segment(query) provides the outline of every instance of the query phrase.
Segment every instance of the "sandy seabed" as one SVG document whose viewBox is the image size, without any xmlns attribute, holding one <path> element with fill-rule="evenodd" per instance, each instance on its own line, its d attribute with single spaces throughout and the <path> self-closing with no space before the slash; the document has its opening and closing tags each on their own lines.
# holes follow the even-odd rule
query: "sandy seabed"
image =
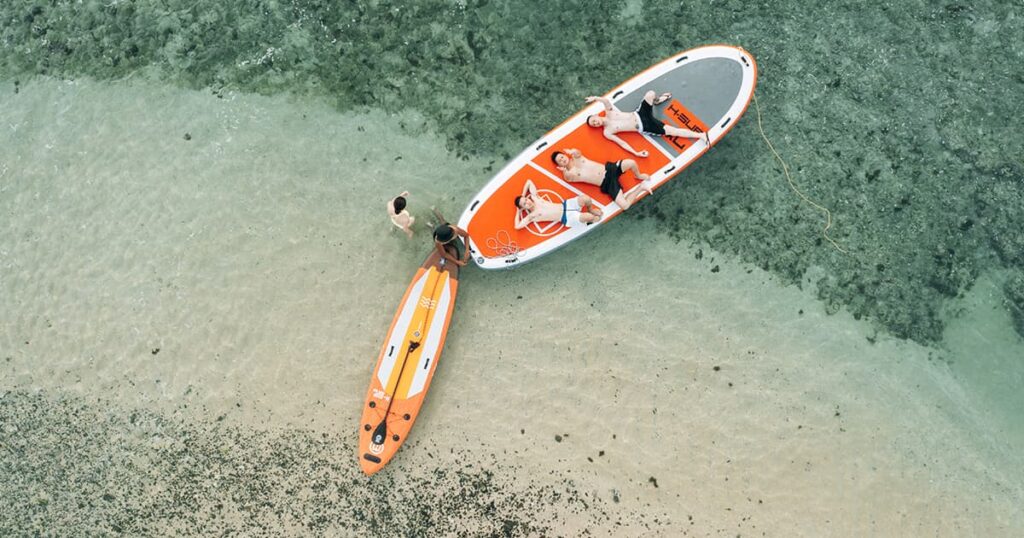
<svg viewBox="0 0 1024 538">
<path fill-rule="evenodd" d="M 0 535 L 128 534 L 413 535 L 1017 536 L 1024 532 L 1021 428 L 977 380 L 957 374 L 957 360 L 973 352 L 967 327 L 959 349 L 932 349 L 887 337 L 842 311 L 830 316 L 813 296 L 813 270 L 803 288 L 781 285 L 765 272 L 714 252 L 713 245 L 686 245 L 656 232 L 652 222 L 627 216 L 556 254 L 512 272 L 466 271 L 445 353 L 413 435 L 386 470 L 368 479 L 360 473 L 355 453 L 358 415 L 375 359 L 401 293 L 430 244 L 423 226 L 411 242 L 390 227 L 383 210 L 386 199 L 408 188 L 412 212 L 426 225 L 432 205 L 454 218 L 488 176 L 486 159 L 455 159 L 420 115 L 389 116 L 374 110 L 339 115 L 324 104 L 290 98 L 192 92 L 139 82 L 37 81 L 0 85 L 0 210 L 7 225 L 0 242 L 0 498 Z M 965 307 L 991 331 L 978 342 L 1012 355 L 1019 345 L 1008 318 L 985 314 L 984 299 L 971 295 Z"/>
</svg>

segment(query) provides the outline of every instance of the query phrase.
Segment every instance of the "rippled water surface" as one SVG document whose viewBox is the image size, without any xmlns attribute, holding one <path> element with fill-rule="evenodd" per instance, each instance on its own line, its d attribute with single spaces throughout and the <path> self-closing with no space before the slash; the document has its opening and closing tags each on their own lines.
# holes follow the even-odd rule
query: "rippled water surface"
<svg viewBox="0 0 1024 538">
<path fill-rule="evenodd" d="M 230 531 L 294 535 L 858 535 L 1018 536 L 1021 532 L 1024 353 L 1024 146 L 1019 130 L 1024 24 L 1014 3 L 658 3 L 517 4 L 486 2 L 16 2 L 0 8 L 0 469 L 0 534 L 218 534 Z M 761 136 L 754 108 L 707 156 L 614 224 L 555 254 L 512 272 L 466 271 L 443 358 L 413 436 L 384 471 L 367 480 L 355 460 L 356 421 L 378 350 L 404 288 L 429 248 L 431 206 L 452 217 L 508 158 L 579 107 L 583 96 L 602 92 L 668 54 L 707 43 L 739 44 L 758 59 L 761 124 L 803 192 L 831 210 L 840 253 L 820 237 L 825 217 L 794 194 Z M 407 188 L 420 227 L 411 241 L 390 227 L 382 207 L 388 198 Z"/>
</svg>

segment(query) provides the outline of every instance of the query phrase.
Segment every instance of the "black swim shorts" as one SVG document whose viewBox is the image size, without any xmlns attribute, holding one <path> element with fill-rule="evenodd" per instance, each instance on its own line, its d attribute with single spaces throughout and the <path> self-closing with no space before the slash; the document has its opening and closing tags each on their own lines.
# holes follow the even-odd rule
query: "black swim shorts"
<svg viewBox="0 0 1024 538">
<path fill-rule="evenodd" d="M 619 178 L 623 171 L 620 165 L 621 161 L 615 162 L 607 162 L 605 165 L 606 172 L 600 188 L 601 192 L 609 195 L 614 200 L 621 190 L 621 186 L 619 182 Z"/>
<path fill-rule="evenodd" d="M 636 112 L 641 124 L 641 131 L 652 135 L 661 136 L 665 134 L 664 123 L 653 116 L 653 106 L 644 99 L 638 108 Z"/>
</svg>

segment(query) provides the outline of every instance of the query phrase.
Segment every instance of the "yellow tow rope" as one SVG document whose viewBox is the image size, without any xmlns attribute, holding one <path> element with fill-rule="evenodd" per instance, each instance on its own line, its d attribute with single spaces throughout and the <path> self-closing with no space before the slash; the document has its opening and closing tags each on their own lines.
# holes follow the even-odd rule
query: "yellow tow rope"
<svg viewBox="0 0 1024 538">
<path fill-rule="evenodd" d="M 827 233 L 832 225 L 832 219 L 831 212 L 826 208 L 811 200 L 798 189 L 791 177 L 788 167 L 765 134 L 763 129 L 761 113 L 756 94 L 755 93 L 754 99 L 757 116 L 758 127 L 762 137 L 776 158 L 781 164 L 787 180 L 792 190 L 802 198 L 807 203 L 825 213 L 827 221 L 822 233 L 823 237 L 827 240 L 840 252 L 847 254 L 847 251 L 838 245 Z"/>
</svg>

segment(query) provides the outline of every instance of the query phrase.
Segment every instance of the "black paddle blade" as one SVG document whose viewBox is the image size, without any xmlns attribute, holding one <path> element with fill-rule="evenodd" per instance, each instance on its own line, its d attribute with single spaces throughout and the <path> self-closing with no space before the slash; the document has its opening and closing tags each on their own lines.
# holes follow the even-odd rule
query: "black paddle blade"
<svg viewBox="0 0 1024 538">
<path fill-rule="evenodd" d="M 386 420 L 382 420 L 373 433 L 372 438 L 372 443 L 378 445 L 382 445 L 386 438 L 387 434 Z"/>
</svg>

